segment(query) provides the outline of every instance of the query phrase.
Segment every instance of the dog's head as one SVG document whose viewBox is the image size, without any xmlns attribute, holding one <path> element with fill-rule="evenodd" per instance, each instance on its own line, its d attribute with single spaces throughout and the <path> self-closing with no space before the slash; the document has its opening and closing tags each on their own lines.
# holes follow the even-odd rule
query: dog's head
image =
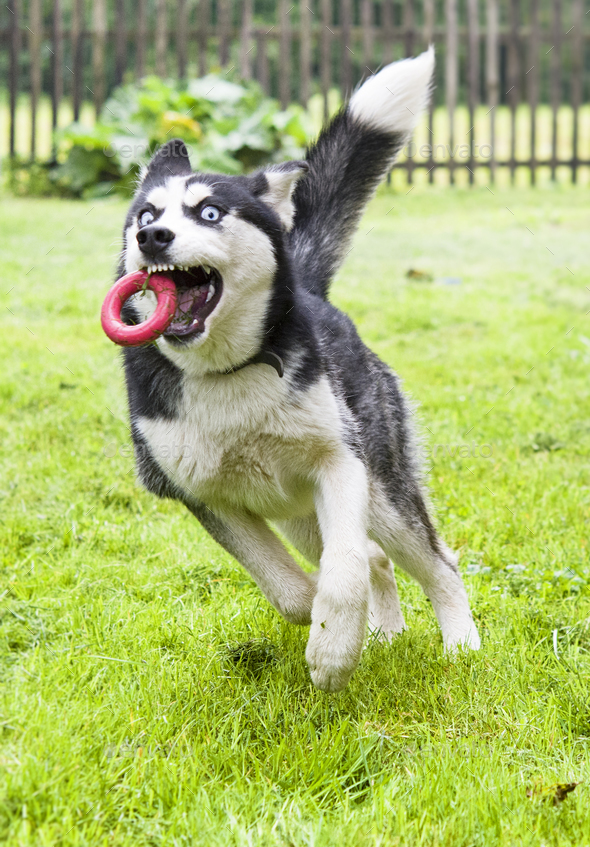
<svg viewBox="0 0 590 847">
<path fill-rule="evenodd" d="M 260 171 L 248 177 L 192 173 L 185 143 L 174 139 L 159 149 L 145 171 L 125 223 L 123 255 L 124 272 L 128 273 L 141 269 L 165 272 L 176 284 L 179 305 L 173 321 L 158 343 L 164 353 L 180 364 L 195 353 L 213 369 L 232 367 L 244 361 L 259 348 L 270 303 L 277 286 L 277 274 L 286 261 L 284 237 L 292 226 L 294 214 L 292 195 L 296 182 L 308 169 L 306 162 L 289 162 Z M 134 306 L 143 319 L 151 310 L 149 300 L 145 298 Z"/>
</svg>

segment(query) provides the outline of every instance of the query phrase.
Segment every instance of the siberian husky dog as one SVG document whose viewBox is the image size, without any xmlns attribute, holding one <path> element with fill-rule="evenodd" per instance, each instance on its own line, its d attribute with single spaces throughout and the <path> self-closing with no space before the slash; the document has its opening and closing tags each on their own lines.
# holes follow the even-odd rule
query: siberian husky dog
<svg viewBox="0 0 590 847">
<path fill-rule="evenodd" d="M 327 301 L 329 283 L 351 248 L 351 240 L 365 205 L 409 138 L 428 99 L 434 64 L 433 50 L 389 65 L 368 79 L 321 133 L 304 160 L 275 165 L 245 177 L 192 172 L 184 142 L 173 139 L 158 151 L 143 174 L 125 224 L 120 274 L 144 269 L 166 273 L 176 284 L 179 304 L 171 325 L 154 345 L 125 349 L 125 371 L 138 475 L 144 486 L 156 495 L 181 500 L 219 544 L 246 568 L 268 600 L 288 622 L 310 626 L 306 657 L 314 685 L 331 693 L 346 686 L 359 662 L 368 628 L 385 641 L 404 629 L 392 560 L 418 581 L 433 605 L 447 650 L 480 645 L 455 556 L 439 538 L 429 514 L 408 407 L 396 376 L 360 339 L 351 320 Z M 125 322 L 136 323 L 152 313 L 155 303 L 149 294 L 126 304 Z M 271 526 L 275 526 L 318 571 L 309 575 L 292 557 Z"/>
</svg>

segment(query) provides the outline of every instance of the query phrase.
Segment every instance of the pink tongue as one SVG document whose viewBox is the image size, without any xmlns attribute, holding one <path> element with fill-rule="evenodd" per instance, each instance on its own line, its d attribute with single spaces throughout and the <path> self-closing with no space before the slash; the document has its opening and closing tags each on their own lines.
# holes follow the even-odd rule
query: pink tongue
<svg viewBox="0 0 590 847">
<path fill-rule="evenodd" d="M 208 285 L 180 290 L 177 295 L 177 306 L 171 327 L 178 324 L 184 327 L 191 323 L 196 316 L 196 312 L 205 304 L 208 291 Z"/>
</svg>

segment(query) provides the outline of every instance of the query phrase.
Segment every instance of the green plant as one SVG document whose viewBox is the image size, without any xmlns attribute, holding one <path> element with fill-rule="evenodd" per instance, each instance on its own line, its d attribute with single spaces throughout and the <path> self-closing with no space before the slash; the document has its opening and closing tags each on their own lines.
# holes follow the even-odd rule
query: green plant
<svg viewBox="0 0 590 847">
<path fill-rule="evenodd" d="M 57 134 L 58 161 L 46 169 L 45 182 L 39 191 L 38 181 L 21 178 L 17 185 L 19 194 L 64 194 L 76 197 L 104 196 L 114 190 L 126 194 L 130 194 L 139 170 L 158 146 L 173 137 L 181 137 L 189 147 L 193 166 L 198 170 L 240 174 L 268 163 L 301 156 L 310 132 L 310 120 L 301 106 L 292 105 L 282 112 L 276 101 L 265 96 L 257 82 L 236 83 L 214 74 L 185 83 L 167 82 L 152 75 L 139 83 L 118 88 L 104 106 L 98 121 L 91 129 L 75 122 Z"/>
<path fill-rule="evenodd" d="M 20 197 L 25 196 L 36 196 L 40 197 L 53 196 L 60 196 L 60 189 L 51 178 L 51 163 L 36 162 L 22 156 L 17 156 L 12 159 L 7 159 L 5 167 L 5 175 L 4 180 L 6 185 L 13 195 Z"/>
</svg>

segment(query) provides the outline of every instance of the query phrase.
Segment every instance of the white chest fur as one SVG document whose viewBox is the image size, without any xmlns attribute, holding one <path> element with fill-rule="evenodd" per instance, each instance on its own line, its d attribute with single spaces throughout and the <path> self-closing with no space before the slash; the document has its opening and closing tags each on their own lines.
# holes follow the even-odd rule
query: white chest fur
<svg viewBox="0 0 590 847">
<path fill-rule="evenodd" d="M 313 508 L 313 494 L 317 470 L 321 460 L 340 448 L 343 432 L 341 408 L 325 377 L 304 391 L 291 385 L 287 376 L 282 380 L 267 366 L 251 366 L 233 375 L 211 374 L 204 376 L 185 378 L 179 412 L 175 420 L 139 418 L 137 424 L 156 461 L 169 478 L 188 494 L 213 508 L 230 509 L 247 509 L 267 518 L 276 520 L 309 514 Z"/>
</svg>

